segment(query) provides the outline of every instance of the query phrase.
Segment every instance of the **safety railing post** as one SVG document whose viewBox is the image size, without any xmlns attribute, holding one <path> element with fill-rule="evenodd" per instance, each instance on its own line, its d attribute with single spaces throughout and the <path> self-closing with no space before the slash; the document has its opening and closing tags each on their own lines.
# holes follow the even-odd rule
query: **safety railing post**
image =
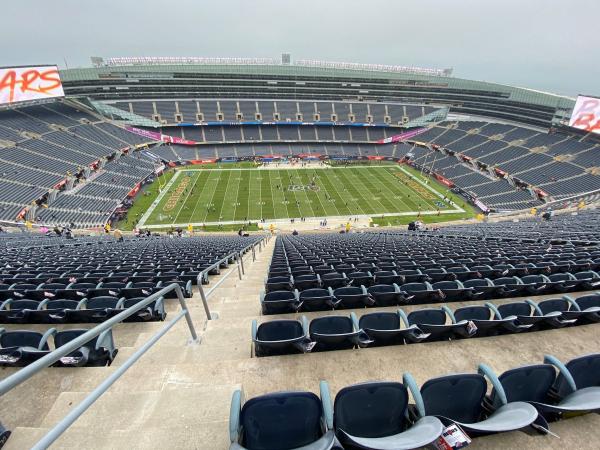
<svg viewBox="0 0 600 450">
<path fill-rule="evenodd" d="M 198 337 L 185 300 L 181 287 L 178 285 L 176 285 L 175 289 L 181 308 L 186 311 L 185 316 L 186 321 L 190 330 L 193 342 L 198 342 Z"/>
<path fill-rule="evenodd" d="M 238 272 L 238 276 L 241 281 L 242 279 L 242 274 L 241 272 L 240 259 L 238 254 L 235 259 L 236 259 L 236 263 Z"/>
<path fill-rule="evenodd" d="M 253 261 L 257 260 L 256 259 L 255 247 L 253 245 L 252 248 L 252 253 Z"/>
<path fill-rule="evenodd" d="M 245 275 L 245 270 L 244 265 L 243 256 L 242 252 L 239 252 L 238 257 L 239 255 L 240 261 L 241 266 L 242 274 Z"/>
<path fill-rule="evenodd" d="M 202 283 L 198 283 L 198 289 L 203 305 L 206 315 L 208 320 L 212 320 L 212 315 L 211 315 L 206 296 L 203 288 Z M 187 315 L 186 318 L 187 320 Z"/>
</svg>

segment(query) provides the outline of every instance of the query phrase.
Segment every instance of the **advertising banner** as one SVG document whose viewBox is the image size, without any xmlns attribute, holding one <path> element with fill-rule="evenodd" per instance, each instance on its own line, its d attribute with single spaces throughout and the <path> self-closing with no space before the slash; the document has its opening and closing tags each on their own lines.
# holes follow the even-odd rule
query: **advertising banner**
<svg viewBox="0 0 600 450">
<path fill-rule="evenodd" d="M 64 97 L 64 93 L 57 66 L 32 66 L 30 67 L 6 68 L 0 68 L 0 105 L 11 104 L 21 102 Z"/>
<path fill-rule="evenodd" d="M 427 128 L 417 128 L 403 133 L 379 140 L 375 143 L 380 144 L 386 144 L 399 142 L 407 140 L 419 135 L 427 131 Z"/>
</svg>

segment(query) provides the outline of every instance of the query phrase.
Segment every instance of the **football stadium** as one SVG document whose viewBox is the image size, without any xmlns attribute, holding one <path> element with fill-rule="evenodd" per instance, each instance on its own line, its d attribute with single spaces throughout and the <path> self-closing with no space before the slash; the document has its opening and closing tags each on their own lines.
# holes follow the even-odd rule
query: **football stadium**
<svg viewBox="0 0 600 450">
<path fill-rule="evenodd" d="M 0 77 L 0 448 L 269 450 L 390 449 L 595 449 L 600 447 L 600 135 L 600 96 L 570 95 L 457 76 L 454 69 L 294 58 L 285 52 L 278 57 L 93 56 L 83 67 L 63 67 L 62 61 L 18 65 L 2 58 Z"/>
</svg>

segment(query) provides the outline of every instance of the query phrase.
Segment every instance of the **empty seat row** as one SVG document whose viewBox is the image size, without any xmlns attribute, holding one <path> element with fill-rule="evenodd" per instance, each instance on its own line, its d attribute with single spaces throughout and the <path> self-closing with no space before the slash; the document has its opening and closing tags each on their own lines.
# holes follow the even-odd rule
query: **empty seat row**
<svg viewBox="0 0 600 450">
<path fill-rule="evenodd" d="M 573 299 L 569 296 L 544 300 L 536 304 L 531 300 L 501 304 L 470 305 L 453 310 L 447 307 L 419 309 L 406 313 L 402 310 L 367 313 L 358 318 L 354 312 L 348 316 L 330 315 L 314 318 L 310 322 L 303 316 L 299 319 L 281 319 L 264 322 L 259 325 L 257 320 L 252 321 L 252 338 L 255 356 L 267 356 L 390 345 L 490 336 L 558 328 L 575 325 L 600 322 L 600 292 Z"/>
<path fill-rule="evenodd" d="M 408 371 L 403 374 L 402 381 L 381 381 L 361 383 L 341 388 L 332 402 L 329 385 L 325 380 L 320 382 L 320 397 L 311 392 L 293 391 L 272 393 L 252 398 L 244 402 L 242 390 L 236 390 L 232 396 L 229 425 L 230 450 L 354 449 L 395 450 L 421 448 L 438 441 L 446 433 L 454 433 L 461 447 L 480 436 L 518 430 L 549 434 L 550 422 L 600 409 L 600 353 L 575 358 L 565 363 L 551 355 L 545 355 L 543 363 L 518 367 L 507 371 L 498 376 L 489 365 L 479 364 L 476 373 L 460 373 L 429 379 L 419 387 L 413 376 Z M 410 395 L 415 403 L 410 405 Z M 436 448 L 451 448 L 442 440 L 447 445 Z"/>
<path fill-rule="evenodd" d="M 11 324 L 30 324 L 39 323 L 48 324 L 71 323 L 99 323 L 120 313 L 126 309 L 144 300 L 146 297 L 120 298 L 108 296 L 101 296 L 90 298 L 84 298 L 80 300 L 58 299 L 47 299 L 40 301 L 26 299 L 14 300 L 10 299 L 3 302 L 0 306 L 0 323 Z M 152 302 L 145 308 L 138 311 L 133 315 L 127 318 L 124 322 L 155 321 L 162 321 L 167 317 L 164 305 L 164 297 L 160 296 L 157 300 Z"/>
<path fill-rule="evenodd" d="M 50 338 L 53 338 L 54 348 L 58 348 L 70 342 L 90 330 L 87 329 L 75 329 L 60 331 L 52 328 L 44 333 L 25 330 L 6 330 L 0 327 L 0 366 L 15 366 L 20 367 L 25 366 L 39 359 L 48 354 L 53 350 L 50 345 Z M 88 366 L 103 366 L 110 365 L 114 359 L 118 351 L 115 346 L 111 330 L 106 330 L 98 336 L 71 353 L 60 359 L 55 365 L 71 367 Z"/>
<path fill-rule="evenodd" d="M 313 311 L 399 305 L 406 304 L 422 304 L 522 296 L 569 292 L 579 290 L 590 290 L 600 286 L 600 275 L 593 271 L 587 271 L 573 274 L 535 275 L 504 277 L 493 280 L 486 278 L 475 279 L 464 281 L 440 281 L 432 284 L 426 281 L 420 282 L 411 282 L 400 285 L 393 282 L 393 275 L 388 279 L 381 280 L 390 284 L 362 285 L 359 278 L 355 286 L 351 286 L 346 277 L 342 276 L 327 279 L 326 287 L 318 287 L 319 275 L 314 276 L 315 286 L 304 290 L 285 290 L 291 287 L 289 280 L 282 277 L 280 281 L 272 279 L 267 284 L 268 291 L 260 294 L 261 309 L 263 314 L 281 314 L 302 311 Z"/>
</svg>

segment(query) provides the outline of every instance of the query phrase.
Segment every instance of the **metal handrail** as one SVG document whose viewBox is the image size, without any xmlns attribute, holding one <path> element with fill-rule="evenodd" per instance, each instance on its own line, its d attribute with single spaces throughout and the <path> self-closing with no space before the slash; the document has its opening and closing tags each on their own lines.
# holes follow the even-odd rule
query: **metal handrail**
<svg viewBox="0 0 600 450">
<path fill-rule="evenodd" d="M 238 274 L 240 281 L 245 271 L 243 261 L 243 254 L 249 249 L 251 249 L 253 254 L 253 260 L 256 260 L 255 247 L 258 246 L 260 251 L 262 251 L 263 244 L 270 239 L 270 235 L 267 235 L 259 240 L 252 243 L 240 250 L 231 253 L 214 263 L 200 272 L 197 277 L 197 281 L 198 291 L 200 295 L 206 315 L 208 320 L 213 320 L 208 303 L 206 294 L 203 289 L 202 282 L 206 274 L 212 270 L 218 268 L 222 263 L 234 258 L 238 267 Z"/>
<path fill-rule="evenodd" d="M 33 376 L 43 369 L 50 366 L 65 356 L 80 348 L 80 347 L 129 317 L 171 291 L 175 290 L 182 309 L 185 313 L 186 319 L 193 341 L 197 341 L 198 337 L 192 321 L 180 286 L 176 283 L 173 283 L 146 298 L 113 317 L 96 326 L 78 337 L 25 367 L 17 372 L 0 381 L 0 396 L 4 394 Z"/>
</svg>

